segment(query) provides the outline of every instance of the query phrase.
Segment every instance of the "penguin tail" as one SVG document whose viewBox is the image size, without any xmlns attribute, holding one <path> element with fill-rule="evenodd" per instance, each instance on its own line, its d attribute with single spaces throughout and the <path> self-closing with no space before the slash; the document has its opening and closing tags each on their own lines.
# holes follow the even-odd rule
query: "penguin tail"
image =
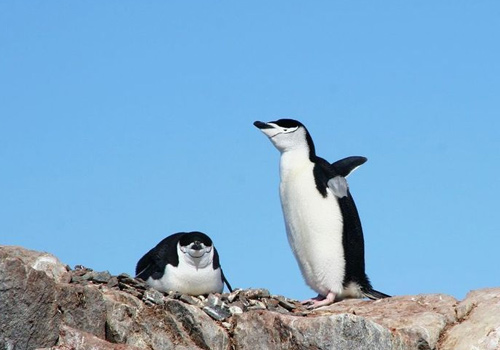
<svg viewBox="0 0 500 350">
<path fill-rule="evenodd" d="M 363 290 L 363 296 L 372 300 L 387 298 L 391 297 L 391 296 L 386 294 L 370 288 L 370 289 Z"/>
<path fill-rule="evenodd" d="M 227 287 L 230 293 L 231 292 L 232 294 L 233 290 L 233 289 L 228 281 L 225 276 L 221 268 L 221 273 L 223 282 Z"/>
</svg>

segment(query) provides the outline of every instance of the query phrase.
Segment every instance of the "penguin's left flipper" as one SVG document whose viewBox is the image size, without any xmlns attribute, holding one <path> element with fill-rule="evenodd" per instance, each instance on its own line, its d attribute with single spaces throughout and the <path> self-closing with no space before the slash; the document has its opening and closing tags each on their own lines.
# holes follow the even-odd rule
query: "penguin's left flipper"
<svg viewBox="0 0 500 350">
<path fill-rule="evenodd" d="M 350 156 L 337 161 L 331 164 L 331 166 L 335 172 L 337 174 L 343 177 L 347 177 L 356 169 L 367 161 L 367 157 L 357 156 Z"/>
<path fill-rule="evenodd" d="M 335 176 L 335 177 L 329 180 L 327 184 L 328 186 L 336 197 L 341 198 L 346 197 L 348 193 L 348 185 L 346 180 L 345 177 L 341 176 Z"/>
</svg>

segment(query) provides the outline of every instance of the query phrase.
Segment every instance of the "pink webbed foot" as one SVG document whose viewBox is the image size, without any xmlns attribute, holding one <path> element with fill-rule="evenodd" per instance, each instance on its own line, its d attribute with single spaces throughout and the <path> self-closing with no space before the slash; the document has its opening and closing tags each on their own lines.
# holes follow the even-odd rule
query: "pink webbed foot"
<svg viewBox="0 0 500 350">
<path fill-rule="evenodd" d="M 301 302 L 301 304 L 306 305 L 308 309 L 312 309 L 317 308 L 322 306 L 326 306 L 331 304 L 334 303 L 336 295 L 335 293 L 329 292 L 326 297 L 323 296 L 318 294 L 318 296 L 314 298 L 308 299 Z"/>
</svg>

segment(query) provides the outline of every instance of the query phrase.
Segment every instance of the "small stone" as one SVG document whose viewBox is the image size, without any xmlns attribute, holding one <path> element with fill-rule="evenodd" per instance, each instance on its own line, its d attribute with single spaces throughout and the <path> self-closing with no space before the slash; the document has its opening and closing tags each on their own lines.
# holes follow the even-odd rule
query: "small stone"
<svg viewBox="0 0 500 350">
<path fill-rule="evenodd" d="M 185 303 L 196 306 L 201 307 L 205 306 L 204 305 L 202 301 L 195 297 L 188 295 L 183 294 L 183 295 L 180 296 L 179 300 Z"/>
<path fill-rule="evenodd" d="M 111 275 L 108 271 L 104 271 L 102 272 L 93 272 L 91 275 L 92 282 L 93 281 L 99 283 L 109 283 L 107 282 L 111 279 Z"/>
<path fill-rule="evenodd" d="M 242 290 L 240 289 L 236 289 L 231 293 L 227 295 L 227 299 L 229 303 L 233 303 Z"/>
<path fill-rule="evenodd" d="M 209 294 L 209 295 L 205 303 L 211 306 L 220 305 L 222 303 L 219 297 L 213 294 Z"/>
<path fill-rule="evenodd" d="M 232 315 L 228 307 L 225 302 L 223 302 L 219 296 L 214 294 L 209 294 L 205 301 L 202 303 L 205 305 L 202 309 L 210 316 L 216 320 L 221 321 L 231 316 Z"/>
<path fill-rule="evenodd" d="M 87 281 L 91 279 L 91 276 L 92 272 L 87 272 L 83 274 L 73 274 L 71 277 L 71 282 L 74 283 L 82 283 Z M 83 269 L 82 271 L 84 271 Z"/>
<path fill-rule="evenodd" d="M 87 281 L 92 280 L 94 272 L 92 271 L 90 271 L 86 273 L 82 276 L 82 279 Z"/>
<path fill-rule="evenodd" d="M 121 282 L 119 282 L 118 285 L 120 289 L 140 299 L 142 299 L 143 293 L 140 291 L 128 285 Z"/>
<path fill-rule="evenodd" d="M 246 290 L 243 292 L 246 298 L 247 297 L 249 299 L 268 298 L 270 297 L 270 293 L 269 290 L 261 288 L 259 289 L 252 289 Z"/>
<path fill-rule="evenodd" d="M 240 307 L 236 306 L 231 306 L 230 305 L 229 310 L 232 315 L 238 314 L 242 314 L 243 312 L 243 311 Z"/>
<path fill-rule="evenodd" d="M 107 283 L 107 285 L 109 288 L 113 288 L 118 286 L 118 278 L 116 276 L 112 276 L 114 277 L 111 277 Z"/>
<path fill-rule="evenodd" d="M 279 303 L 279 301 L 275 299 L 271 299 L 265 298 L 267 299 L 263 299 L 263 301 L 267 308 L 272 309 L 276 309 L 278 307 Z"/>
<path fill-rule="evenodd" d="M 242 310 L 242 313 L 246 311 L 247 310 L 247 306 L 244 306 L 242 302 L 239 300 L 231 304 L 227 304 L 228 310 L 233 307 L 235 308 L 232 310 L 236 310 L 236 312 L 238 312 L 237 309 Z"/>
<path fill-rule="evenodd" d="M 80 265 L 75 265 L 74 270 L 78 271 L 79 270 L 88 270 L 92 271 L 92 269 L 90 269 L 84 266 L 79 264 Z"/>
<path fill-rule="evenodd" d="M 147 289 L 147 285 L 144 281 L 130 277 L 128 274 L 123 273 L 117 276 L 120 283 L 126 284 L 136 288 L 143 289 Z"/>
<path fill-rule="evenodd" d="M 294 300 L 280 295 L 273 295 L 272 298 L 278 300 L 280 306 L 281 306 L 287 310 L 290 311 L 300 308 L 301 305 L 300 302 Z"/>
<path fill-rule="evenodd" d="M 218 321 L 222 321 L 231 316 L 231 313 L 227 310 L 219 306 L 207 306 L 203 307 L 203 309 L 209 316 Z"/>
<path fill-rule="evenodd" d="M 250 306 L 250 302 L 249 301 L 245 296 L 241 295 L 240 294 L 239 300 L 241 303 L 244 309 L 248 308 Z"/>
<path fill-rule="evenodd" d="M 250 300 L 250 305 L 248 308 L 248 310 L 265 310 L 267 309 L 265 304 L 261 301 L 255 300 Z"/>
<path fill-rule="evenodd" d="M 148 301 L 154 304 L 159 305 L 163 305 L 164 303 L 163 294 L 160 292 L 154 289 L 149 289 L 144 292 L 143 297 L 142 297 L 144 301 Z"/>
<path fill-rule="evenodd" d="M 170 291 L 167 293 L 167 297 L 173 299 L 180 299 L 182 296 L 182 294 L 177 291 Z"/>
<path fill-rule="evenodd" d="M 279 305 L 286 309 L 286 310 L 291 311 L 297 308 L 296 305 L 288 301 L 283 299 L 284 300 L 278 300 Z"/>
</svg>

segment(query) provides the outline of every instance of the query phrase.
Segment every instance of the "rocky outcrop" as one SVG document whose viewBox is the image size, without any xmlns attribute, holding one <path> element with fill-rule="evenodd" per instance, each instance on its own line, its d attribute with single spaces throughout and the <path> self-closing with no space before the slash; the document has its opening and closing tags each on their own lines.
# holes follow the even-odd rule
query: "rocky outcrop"
<svg viewBox="0 0 500 350">
<path fill-rule="evenodd" d="M 500 350 L 500 288 L 472 291 L 461 303 L 449 296 L 439 294 L 395 297 L 376 301 L 348 300 L 313 311 L 306 310 L 297 302 L 281 296 L 273 296 L 265 289 L 239 290 L 229 294 L 194 297 L 173 293 L 165 294 L 148 288 L 143 282 L 126 275 L 112 276 L 106 272 L 97 272 L 81 266 L 70 269 L 50 254 L 32 251 L 17 247 L 0 246 L 0 349 L 18 350 L 25 349 L 105 349 L 113 350 L 152 349 L 378 349 Z"/>
</svg>

